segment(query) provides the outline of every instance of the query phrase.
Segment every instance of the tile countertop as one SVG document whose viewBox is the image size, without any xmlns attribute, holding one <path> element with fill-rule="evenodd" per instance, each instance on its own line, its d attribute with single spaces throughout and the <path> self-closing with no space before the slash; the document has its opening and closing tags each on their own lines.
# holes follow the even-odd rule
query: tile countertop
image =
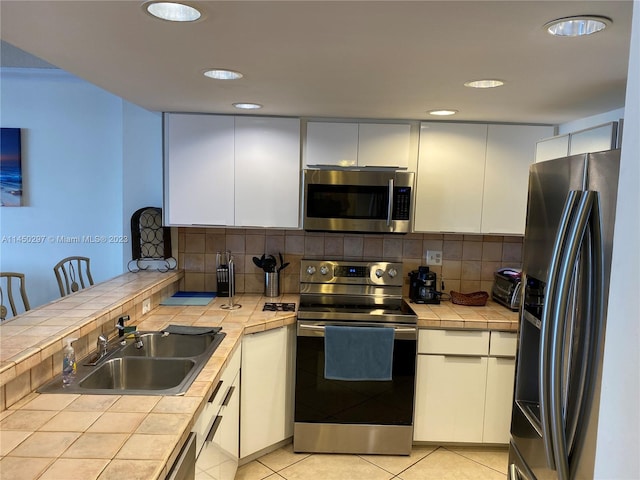
<svg viewBox="0 0 640 480">
<path fill-rule="evenodd" d="M 295 294 L 266 299 L 259 295 L 237 295 L 234 300 L 242 305 L 241 309 L 230 311 L 219 308 L 229 300 L 219 297 L 206 306 L 158 306 L 136 323 L 139 330 L 160 330 L 171 324 L 206 326 L 221 326 L 226 335 L 223 341 L 184 396 L 141 396 L 41 394 L 33 392 L 0 413 L 0 475 L 2 479 L 39 480 L 70 478 L 81 480 L 106 480 L 126 478 L 130 479 L 153 480 L 165 478 L 192 426 L 213 390 L 230 355 L 237 347 L 243 335 L 295 323 L 295 312 L 261 312 L 264 301 L 295 302 L 297 306 L 300 298 Z M 444 302 L 439 305 L 411 305 L 419 317 L 418 326 L 422 328 L 448 328 L 517 330 L 517 313 L 492 302 L 483 307 L 466 307 Z"/>
</svg>

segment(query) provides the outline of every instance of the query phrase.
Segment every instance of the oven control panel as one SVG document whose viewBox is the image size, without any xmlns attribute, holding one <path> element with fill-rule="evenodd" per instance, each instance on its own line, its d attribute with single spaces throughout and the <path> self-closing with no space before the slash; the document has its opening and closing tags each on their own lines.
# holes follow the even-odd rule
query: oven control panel
<svg viewBox="0 0 640 480">
<path fill-rule="evenodd" d="M 308 260 L 304 258 L 301 262 L 300 283 L 331 284 L 347 284 L 393 286 L 402 286 L 402 263 L 372 261 L 368 262 L 358 261 Z"/>
</svg>

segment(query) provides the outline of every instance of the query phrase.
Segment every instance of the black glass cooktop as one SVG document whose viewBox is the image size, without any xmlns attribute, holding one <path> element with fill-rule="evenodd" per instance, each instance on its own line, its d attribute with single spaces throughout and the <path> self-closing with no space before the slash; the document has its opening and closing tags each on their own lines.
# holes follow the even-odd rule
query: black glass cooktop
<svg viewBox="0 0 640 480">
<path fill-rule="evenodd" d="M 276 303 L 266 302 L 263 307 L 263 311 L 277 311 L 294 312 L 296 309 L 296 303 Z"/>
</svg>

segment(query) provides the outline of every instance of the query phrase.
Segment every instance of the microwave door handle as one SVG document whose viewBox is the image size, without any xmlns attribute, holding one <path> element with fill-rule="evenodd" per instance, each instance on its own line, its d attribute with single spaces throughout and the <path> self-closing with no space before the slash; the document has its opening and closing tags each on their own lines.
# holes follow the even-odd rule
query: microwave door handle
<svg viewBox="0 0 640 480">
<path fill-rule="evenodd" d="M 392 219 L 393 203 L 394 182 L 394 178 L 390 178 L 388 182 L 388 197 L 387 220 L 387 226 L 391 226 Z"/>
</svg>

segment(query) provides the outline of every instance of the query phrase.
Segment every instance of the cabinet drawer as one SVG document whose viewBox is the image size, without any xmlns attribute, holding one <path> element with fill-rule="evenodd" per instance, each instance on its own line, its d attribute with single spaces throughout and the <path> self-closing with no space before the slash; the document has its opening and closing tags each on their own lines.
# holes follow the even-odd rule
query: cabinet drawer
<svg viewBox="0 0 640 480">
<path fill-rule="evenodd" d="M 491 331 L 489 355 L 492 356 L 515 357 L 517 344 L 517 334 L 512 332 L 507 332 Z"/>
<path fill-rule="evenodd" d="M 418 353 L 424 354 L 461 355 L 482 355 L 486 356 L 489 350 L 489 331 L 442 330 L 419 329 Z"/>
</svg>

